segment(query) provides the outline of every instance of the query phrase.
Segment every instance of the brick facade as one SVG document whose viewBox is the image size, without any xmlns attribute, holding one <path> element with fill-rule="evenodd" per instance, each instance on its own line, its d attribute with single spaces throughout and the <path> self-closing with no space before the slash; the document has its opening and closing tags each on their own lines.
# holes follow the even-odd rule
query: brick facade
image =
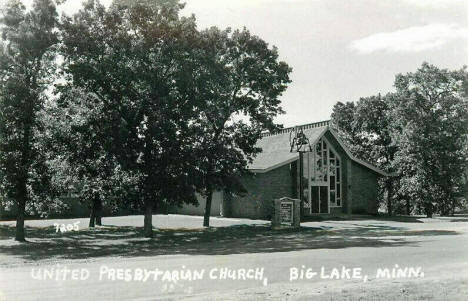
<svg viewBox="0 0 468 301">
<path fill-rule="evenodd" d="M 278 167 L 271 167 L 265 170 L 252 169 L 252 174 L 244 177 L 241 181 L 248 193 L 244 196 L 231 195 L 219 192 L 213 200 L 212 215 L 222 215 L 228 217 L 237 217 L 261 219 L 270 219 L 273 212 L 273 200 L 284 197 L 298 198 L 300 192 L 299 188 L 300 168 L 298 159 L 291 161 L 288 143 L 284 137 L 278 137 L 279 141 L 274 141 L 275 136 L 269 135 L 267 144 L 262 147 L 267 148 L 260 160 L 264 165 L 258 164 L 257 166 L 272 164 L 278 155 L 285 154 L 283 160 L 287 159 L 289 163 L 276 165 Z M 333 133 L 327 128 L 310 128 L 308 133 L 318 139 L 323 135 L 325 140 L 341 159 L 341 207 L 330 207 L 330 214 L 372 214 L 377 213 L 378 203 L 378 178 L 382 175 L 375 171 L 373 167 L 354 158 L 351 158 Z M 191 206 L 185 206 L 181 209 L 177 209 L 175 213 L 202 215 L 204 208 L 204 199 L 199 199 L 200 203 L 199 207 Z M 277 136 L 288 135 L 283 133 Z"/>
<path fill-rule="evenodd" d="M 378 210 L 378 179 L 377 174 L 371 171 L 365 167 L 354 162 L 353 161 L 352 172 L 352 180 L 351 187 L 353 196 L 351 209 L 353 214 L 376 214 Z"/>
<path fill-rule="evenodd" d="M 295 192 L 295 182 L 294 178 L 297 167 L 296 162 L 284 165 L 265 173 L 256 173 L 245 177 L 241 181 L 248 192 L 247 196 L 242 197 L 236 196 L 231 196 L 226 201 L 226 206 L 230 209 L 225 209 L 231 213 L 227 216 L 234 217 L 259 218 L 268 219 L 271 217 L 273 208 L 273 200 L 282 197 L 294 197 Z"/>
<path fill-rule="evenodd" d="M 198 194 L 196 196 L 199 203 L 198 206 L 193 205 L 189 204 L 185 204 L 182 208 L 174 207 L 169 208 L 169 213 L 183 214 L 188 215 L 204 215 L 204 212 L 206 204 L 206 198 Z M 210 216 L 218 216 L 222 215 L 222 209 L 223 203 L 224 193 L 220 191 L 214 191 L 213 194 L 211 207 Z"/>
<path fill-rule="evenodd" d="M 343 202 L 341 210 L 335 207 L 332 213 L 336 214 L 340 213 L 349 214 L 373 214 L 377 213 L 378 207 L 378 181 L 379 175 L 375 172 L 364 166 L 352 160 L 331 133 L 327 132 L 324 136 L 336 151 L 342 159 L 342 176 L 343 188 L 342 192 L 343 196 Z"/>
</svg>

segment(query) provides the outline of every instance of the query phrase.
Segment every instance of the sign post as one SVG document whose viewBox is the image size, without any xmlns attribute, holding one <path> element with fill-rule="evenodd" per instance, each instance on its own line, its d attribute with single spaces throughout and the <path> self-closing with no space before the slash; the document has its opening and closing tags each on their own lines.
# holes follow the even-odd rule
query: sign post
<svg viewBox="0 0 468 301">
<path fill-rule="evenodd" d="M 302 127 L 295 127 L 290 133 L 289 141 L 290 143 L 290 152 L 295 152 L 299 153 L 299 195 L 300 211 L 299 215 L 302 220 L 304 216 L 304 200 L 303 191 L 305 183 L 303 179 L 304 175 L 304 161 L 303 157 L 304 153 L 312 151 L 312 147 L 309 140 L 305 134 Z"/>
<path fill-rule="evenodd" d="M 274 215 L 272 221 L 272 229 L 293 228 L 300 228 L 300 199 L 294 199 L 285 197 L 283 198 L 274 200 Z"/>
</svg>

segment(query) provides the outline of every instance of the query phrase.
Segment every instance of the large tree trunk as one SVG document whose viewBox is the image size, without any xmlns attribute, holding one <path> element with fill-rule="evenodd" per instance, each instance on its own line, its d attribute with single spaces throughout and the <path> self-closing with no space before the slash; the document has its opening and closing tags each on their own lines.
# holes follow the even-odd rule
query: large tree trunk
<svg viewBox="0 0 468 301">
<path fill-rule="evenodd" d="M 17 195 L 18 209 L 16 225 L 16 230 L 15 241 L 25 242 L 25 229 L 24 225 L 25 215 L 25 209 L 26 203 L 28 196 L 27 185 L 28 177 L 28 173 L 30 165 L 30 140 L 31 134 L 30 119 L 25 125 L 24 133 L 23 142 L 21 153 L 22 153 L 21 165 L 22 169 L 20 178 L 18 180 L 16 188 L 17 188 Z M 31 117 L 32 113 L 31 115 L 27 117 Z"/>
<path fill-rule="evenodd" d="M 97 207 L 97 198 L 95 193 L 93 193 L 91 207 L 91 211 L 90 215 L 89 226 L 90 228 L 94 228 L 95 226 L 96 215 Z"/>
<path fill-rule="evenodd" d="M 94 228 L 95 226 L 95 208 L 94 203 L 91 207 L 91 212 L 90 216 L 89 225 L 90 228 Z"/>
<path fill-rule="evenodd" d="M 204 214 L 204 219 L 203 226 L 205 227 L 209 227 L 209 223 L 211 211 L 212 198 L 213 192 L 210 188 L 207 192 L 207 196 L 205 209 Z"/>
<path fill-rule="evenodd" d="M 426 203 L 425 206 L 425 212 L 427 216 L 427 218 L 432 218 L 433 216 L 433 207 L 432 203 Z"/>
<path fill-rule="evenodd" d="M 18 210 L 16 224 L 16 233 L 15 240 L 17 241 L 24 242 L 25 240 L 25 230 L 24 226 L 25 216 L 25 210 L 26 196 L 24 195 L 25 196 L 21 196 L 18 205 Z"/>
<path fill-rule="evenodd" d="M 456 215 L 455 214 L 456 200 L 457 199 L 453 198 L 451 204 L 450 215 L 452 216 Z"/>
<path fill-rule="evenodd" d="M 144 236 L 148 238 L 152 238 L 153 236 L 152 217 L 152 213 L 154 205 L 154 202 L 151 200 L 146 200 L 145 205 L 144 224 Z"/>
<path fill-rule="evenodd" d="M 102 226 L 102 201 L 100 195 L 97 195 L 95 200 L 96 202 L 96 208 L 95 212 L 96 218 L 96 225 L 101 226 Z"/>
<path fill-rule="evenodd" d="M 410 202 L 409 198 L 407 199 L 406 200 L 406 214 L 409 216 L 411 213 L 411 209 Z"/>
<path fill-rule="evenodd" d="M 393 212 L 392 211 L 392 200 L 393 188 L 393 184 L 391 179 L 388 179 L 387 182 L 387 207 L 388 215 L 391 216 L 392 216 Z"/>
<path fill-rule="evenodd" d="M 102 224 L 101 220 L 102 210 L 102 202 L 100 197 L 99 194 L 95 194 L 93 197 L 92 203 L 91 210 L 89 225 L 90 228 L 95 227 L 95 225 L 97 225 L 101 226 Z"/>
</svg>

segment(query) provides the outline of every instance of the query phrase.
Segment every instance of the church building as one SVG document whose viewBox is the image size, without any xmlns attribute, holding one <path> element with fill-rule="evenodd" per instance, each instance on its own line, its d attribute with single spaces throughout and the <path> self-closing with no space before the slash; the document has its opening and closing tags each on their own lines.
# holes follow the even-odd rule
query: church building
<svg viewBox="0 0 468 301">
<path fill-rule="evenodd" d="M 339 138 L 335 131 L 329 127 L 329 121 L 324 121 L 285 129 L 273 134 L 265 134 L 256 145 L 262 149 L 249 167 L 251 174 L 240 179 L 247 191 L 247 195 L 241 196 L 232 195 L 222 192 L 216 192 L 213 197 L 211 212 L 213 216 L 240 217 L 244 218 L 267 219 L 271 217 L 273 208 L 272 203 L 274 199 L 285 197 L 297 198 L 302 200 L 304 216 L 320 214 L 376 214 L 378 209 L 378 177 L 387 177 L 391 175 L 368 163 L 358 159 L 351 154 L 349 150 Z M 202 215 L 205 207 L 205 200 L 200 197 L 198 207 L 189 205 L 182 208 L 173 209 L 172 213 Z M 293 137 L 299 130 L 306 140 L 299 153 L 295 148 L 297 143 L 291 146 Z"/>
</svg>

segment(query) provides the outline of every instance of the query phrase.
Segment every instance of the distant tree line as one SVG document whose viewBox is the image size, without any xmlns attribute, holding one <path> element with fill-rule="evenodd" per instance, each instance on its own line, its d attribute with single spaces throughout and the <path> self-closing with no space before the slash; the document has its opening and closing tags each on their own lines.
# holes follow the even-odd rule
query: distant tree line
<svg viewBox="0 0 468 301">
<path fill-rule="evenodd" d="M 431 217 L 433 213 L 452 216 L 457 208 L 466 208 L 468 195 L 467 183 L 468 167 L 468 74 L 465 68 L 455 71 L 441 69 L 424 62 L 417 72 L 397 75 L 394 84 L 397 92 L 361 98 L 356 102 L 337 103 L 333 108 L 332 119 L 333 126 L 351 150 L 354 155 L 373 164 L 394 175 L 382 180 L 380 184 L 382 199 L 384 196 L 388 214 L 426 214 Z"/>
<path fill-rule="evenodd" d="M 238 30 L 211 28 L 199 31 L 194 16 L 183 17 L 179 14 L 183 6 L 177 0 L 115 1 L 108 8 L 93 0 L 85 1 L 81 9 L 74 16 L 58 15 L 57 8 L 63 0 L 35 0 L 31 9 L 27 9 L 20 0 L 9 0 L 2 9 L 0 24 L 2 39 L 0 45 L 0 169 L 1 203 L 17 208 L 16 240 L 25 241 L 24 220 L 27 213 L 46 215 L 53 210 L 67 210 L 60 197 L 72 188 L 91 210 L 90 227 L 100 223 L 101 211 L 105 204 L 112 207 L 131 206 L 144 211 L 144 235 L 152 237 L 152 214 L 158 206 L 197 203 L 196 192 L 206 197 L 204 225 L 208 227 L 213 190 L 224 190 L 239 194 L 244 188 L 235 180 L 247 171 L 247 165 L 260 150 L 255 145 L 262 132 L 279 128 L 272 120 L 282 111 L 279 98 L 288 86 L 291 68 L 279 59 L 278 50 L 245 29 Z"/>
</svg>

